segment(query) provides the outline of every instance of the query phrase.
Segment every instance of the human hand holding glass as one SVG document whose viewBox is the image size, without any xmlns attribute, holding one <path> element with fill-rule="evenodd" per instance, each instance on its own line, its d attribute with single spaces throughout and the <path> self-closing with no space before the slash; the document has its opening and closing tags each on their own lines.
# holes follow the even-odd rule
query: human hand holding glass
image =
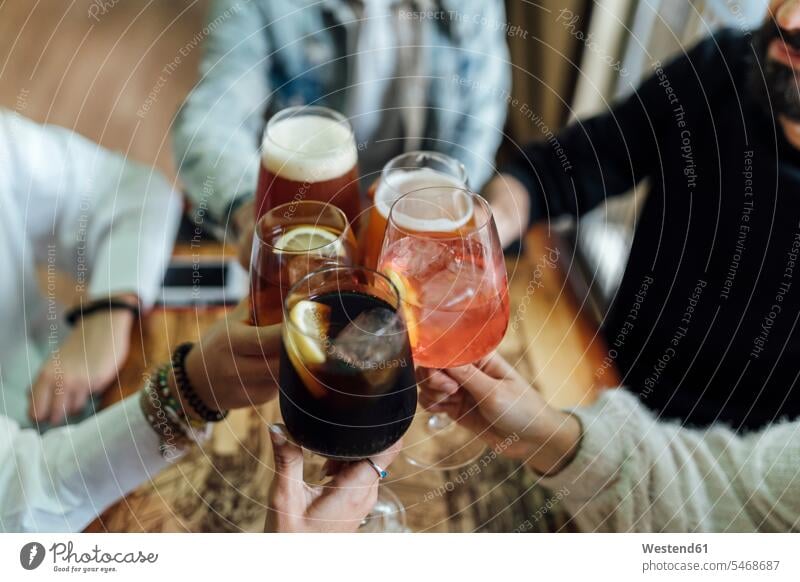
<svg viewBox="0 0 800 582">
<path fill-rule="evenodd" d="M 428 410 L 434 412 L 448 412 L 460 424 L 494 447 L 502 444 L 503 456 L 523 460 L 540 474 L 550 474 L 558 471 L 569 463 L 577 450 L 581 436 L 580 424 L 574 416 L 549 406 L 541 394 L 536 390 L 502 357 L 495 354 L 476 363 L 450 369 L 432 371 L 420 384 L 420 403 Z"/>
<path fill-rule="evenodd" d="M 324 485 L 311 485 L 304 480 L 304 455 L 301 448 L 289 440 L 283 426 L 274 424 L 270 429 L 275 465 L 275 474 L 270 486 L 267 502 L 267 514 L 265 531 L 278 533 L 317 532 L 352 532 L 362 528 L 366 518 L 375 507 L 378 500 L 380 479 L 368 462 L 364 461 L 340 465 L 330 481 Z M 389 467 L 399 452 L 399 442 L 376 456 L 374 461 L 382 467 Z"/>
</svg>

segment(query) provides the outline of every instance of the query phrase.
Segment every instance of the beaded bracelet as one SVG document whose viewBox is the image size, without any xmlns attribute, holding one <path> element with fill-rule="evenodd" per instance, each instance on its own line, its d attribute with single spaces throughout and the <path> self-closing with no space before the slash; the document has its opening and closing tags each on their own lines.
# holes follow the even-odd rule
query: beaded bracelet
<svg viewBox="0 0 800 582">
<path fill-rule="evenodd" d="M 206 422 L 218 422 L 224 419 L 227 415 L 228 411 L 222 412 L 209 408 L 202 400 L 196 392 L 189 379 L 185 369 L 185 361 L 187 356 L 194 344 L 188 342 L 181 345 L 174 351 L 171 364 L 176 386 L 178 387 L 180 403 L 185 399 L 194 411 Z"/>
<path fill-rule="evenodd" d="M 171 363 L 166 363 L 156 370 L 156 388 L 159 393 L 159 397 L 164 404 L 165 408 L 173 412 L 179 422 L 192 428 L 202 429 L 207 425 L 206 420 L 196 419 L 188 415 L 179 401 L 173 394 L 168 381 L 169 370 L 171 369 Z"/>
<path fill-rule="evenodd" d="M 176 419 L 170 415 L 156 388 L 149 378 L 145 383 L 140 395 L 140 406 L 144 415 L 151 427 L 158 436 L 160 444 L 159 449 L 162 456 L 168 460 L 174 460 L 195 442 Z"/>
</svg>

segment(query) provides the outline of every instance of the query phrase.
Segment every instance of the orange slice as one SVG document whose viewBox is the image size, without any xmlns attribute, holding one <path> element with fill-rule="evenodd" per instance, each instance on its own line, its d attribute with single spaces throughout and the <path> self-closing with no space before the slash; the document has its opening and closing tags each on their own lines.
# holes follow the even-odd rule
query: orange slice
<svg viewBox="0 0 800 582">
<path fill-rule="evenodd" d="M 390 268 L 386 267 L 382 270 L 386 276 L 396 287 L 400 296 L 401 302 L 401 306 L 406 323 L 409 340 L 412 350 L 418 345 L 419 336 L 418 333 L 418 324 L 412 306 L 419 306 L 419 299 L 417 293 L 410 284 L 407 278 Z"/>
</svg>

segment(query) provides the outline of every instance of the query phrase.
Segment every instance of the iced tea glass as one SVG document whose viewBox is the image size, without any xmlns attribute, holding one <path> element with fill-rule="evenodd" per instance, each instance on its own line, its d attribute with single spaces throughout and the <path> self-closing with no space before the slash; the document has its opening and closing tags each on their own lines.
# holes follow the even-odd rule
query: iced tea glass
<svg viewBox="0 0 800 582">
<path fill-rule="evenodd" d="M 332 204 L 314 201 L 299 201 L 278 206 L 267 212 L 256 224 L 250 263 L 251 305 L 251 319 L 254 324 L 260 326 L 270 325 L 282 322 L 282 303 L 289 288 L 309 273 L 325 266 L 350 265 L 356 261 L 356 244 L 353 232 L 343 211 Z"/>
</svg>

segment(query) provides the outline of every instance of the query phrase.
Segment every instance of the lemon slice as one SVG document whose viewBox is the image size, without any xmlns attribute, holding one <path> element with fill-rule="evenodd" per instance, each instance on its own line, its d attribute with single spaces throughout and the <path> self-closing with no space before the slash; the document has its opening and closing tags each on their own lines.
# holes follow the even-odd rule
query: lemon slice
<svg viewBox="0 0 800 582">
<path fill-rule="evenodd" d="M 276 253 L 287 252 L 305 252 L 320 248 L 335 242 L 338 240 L 339 236 L 333 232 L 321 227 L 308 225 L 306 226 L 299 226 L 287 231 L 278 238 L 274 245 Z"/>
<path fill-rule="evenodd" d="M 290 338 L 299 355 L 306 364 L 323 364 L 326 359 L 324 348 L 324 344 L 327 338 L 330 320 L 330 307 L 317 302 L 306 300 L 302 300 L 293 306 L 289 314 L 290 321 L 296 328 L 291 328 Z"/>
<path fill-rule="evenodd" d="M 322 365 L 325 361 L 324 344 L 327 338 L 330 316 L 330 308 L 323 304 L 306 300 L 301 300 L 290 311 L 289 318 L 296 328 L 287 325 L 283 325 L 286 352 L 291 364 L 306 388 L 313 396 L 320 398 L 326 396 L 326 391 L 322 384 L 314 376 L 308 365 Z"/>
<path fill-rule="evenodd" d="M 410 346 L 414 349 L 418 344 L 418 328 L 417 319 L 413 310 L 415 306 L 419 306 L 418 296 L 416 292 L 410 284 L 407 278 L 390 268 L 386 267 L 382 271 L 390 281 L 394 284 L 398 291 L 401 301 L 401 306 L 406 323 Z"/>
</svg>

